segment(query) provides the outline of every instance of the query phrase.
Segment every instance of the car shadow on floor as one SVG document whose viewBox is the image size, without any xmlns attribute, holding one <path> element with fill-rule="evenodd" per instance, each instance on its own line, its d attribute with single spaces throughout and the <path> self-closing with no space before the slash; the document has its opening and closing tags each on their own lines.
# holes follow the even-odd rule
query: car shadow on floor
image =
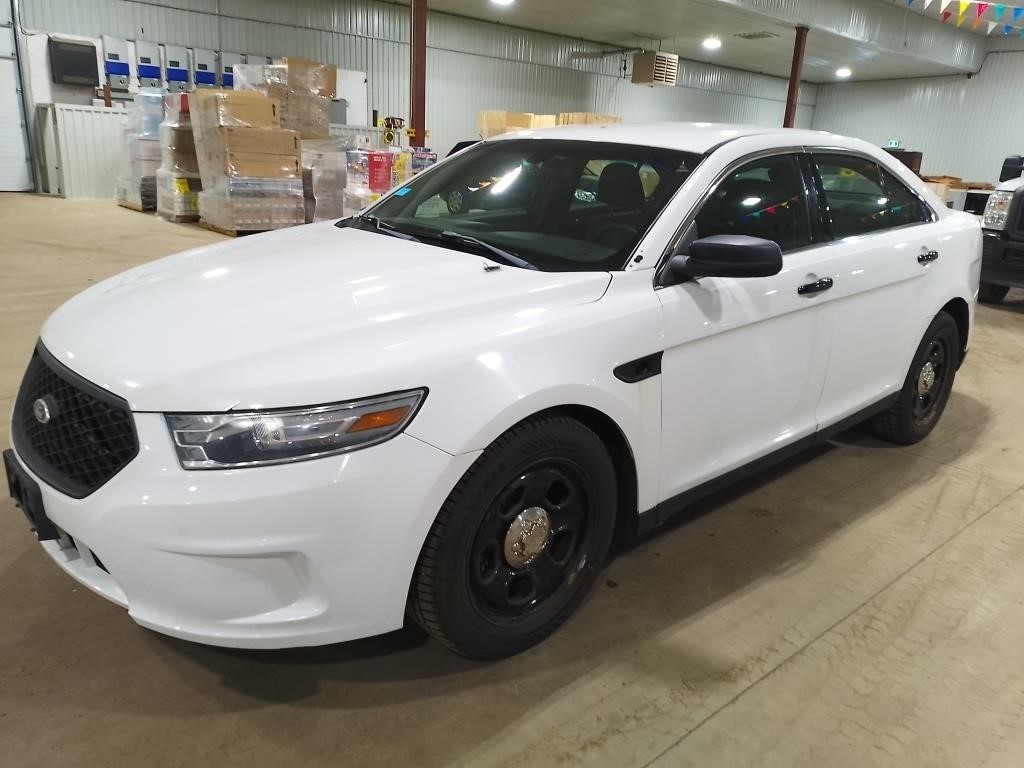
<svg viewBox="0 0 1024 768">
<path fill-rule="evenodd" d="M 413 624 L 387 635 L 328 646 L 271 651 L 219 649 L 152 635 L 176 654 L 219 674 L 225 686 L 257 701 L 302 703 L 314 707 L 370 707 L 405 698 L 424 700 L 455 691 L 472 698 L 472 688 L 515 685 L 522 693 L 531 681 L 545 680 L 545 687 L 569 685 L 590 666 L 622 653 L 654 634 L 685 621 L 758 580 L 801 561 L 820 544 L 857 518 L 787 503 L 772 488 L 780 483 L 791 485 L 797 494 L 807 479 L 830 472 L 842 452 L 850 452 L 888 480 L 857 515 L 868 514 L 886 505 L 902 486 L 890 451 L 903 455 L 906 462 L 923 460 L 856 428 L 793 459 L 762 472 L 697 503 L 654 532 L 620 547 L 616 558 L 579 615 L 536 649 L 502 662 L 483 664 L 456 657 Z M 988 417 L 988 408 L 969 396 L 957 394 L 951 405 L 958 418 L 977 424 Z M 696 667 L 714 667 L 714 656 L 690 661 Z M 508 704 L 519 699 L 511 689 L 502 694 Z"/>
</svg>

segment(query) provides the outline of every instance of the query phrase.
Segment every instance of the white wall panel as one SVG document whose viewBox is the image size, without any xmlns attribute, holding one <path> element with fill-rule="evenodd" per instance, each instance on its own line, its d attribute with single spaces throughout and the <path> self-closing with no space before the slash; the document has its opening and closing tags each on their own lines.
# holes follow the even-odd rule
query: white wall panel
<svg viewBox="0 0 1024 768">
<path fill-rule="evenodd" d="M 484 108 L 534 112 L 587 111 L 620 114 L 627 120 L 662 119 L 727 120 L 736 122 L 782 124 L 786 85 L 782 79 L 682 61 L 680 88 L 655 90 L 633 85 L 618 76 L 620 56 L 594 57 L 602 45 L 432 12 L 428 26 L 428 127 L 431 145 L 444 153 L 455 142 L 476 136 L 476 113 Z M 407 116 L 409 100 L 409 8 L 370 0 L 118 0 L 21 0 L 23 26 L 36 30 L 94 36 L 143 37 L 165 43 L 274 56 L 298 55 L 367 73 L 369 105 L 384 115 Z M 808 124 L 815 100 L 816 87 L 803 87 L 798 122 Z"/>
<path fill-rule="evenodd" d="M 963 76 L 829 85 L 819 87 L 812 127 L 862 138 L 875 144 L 884 145 L 891 137 L 902 140 L 904 147 L 923 152 L 922 172 L 927 175 L 949 174 L 976 181 L 997 181 L 1003 158 L 1009 155 L 1024 153 L 1024 137 L 1019 129 L 1024 122 L 1024 102 L 1015 96 L 1013 86 L 1024 81 L 1024 52 L 991 53 L 979 73 L 969 79 Z"/>
<path fill-rule="evenodd" d="M 59 189 L 50 190 L 68 197 L 111 198 L 115 195 L 115 183 L 123 156 L 125 112 L 92 106 L 56 105 L 53 110 L 56 133 L 56 153 L 46 161 L 54 166 L 55 176 L 59 181 Z"/>
</svg>

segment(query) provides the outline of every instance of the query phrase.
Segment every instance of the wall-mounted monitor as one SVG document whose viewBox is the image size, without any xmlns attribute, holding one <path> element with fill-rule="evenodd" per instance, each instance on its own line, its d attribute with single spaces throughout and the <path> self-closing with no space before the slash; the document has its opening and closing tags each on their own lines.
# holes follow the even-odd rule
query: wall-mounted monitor
<svg viewBox="0 0 1024 768">
<path fill-rule="evenodd" d="M 99 85 L 99 77 L 95 44 L 65 41 L 51 37 L 48 41 L 49 58 L 52 82 L 58 84 L 95 87 Z"/>
</svg>

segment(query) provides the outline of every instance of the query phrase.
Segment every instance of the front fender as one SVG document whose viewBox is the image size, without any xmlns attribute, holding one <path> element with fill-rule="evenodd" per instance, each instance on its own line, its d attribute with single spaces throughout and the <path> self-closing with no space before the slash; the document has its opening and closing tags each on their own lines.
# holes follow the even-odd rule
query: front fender
<svg viewBox="0 0 1024 768">
<path fill-rule="evenodd" d="M 573 319 L 552 323 L 542 334 L 524 333 L 521 341 L 513 335 L 496 338 L 489 348 L 431 373 L 427 382 L 430 394 L 407 431 L 413 436 L 454 455 L 483 450 L 509 428 L 539 412 L 566 405 L 585 406 L 609 416 L 623 434 L 636 460 L 640 510 L 656 504 L 659 466 L 662 388 L 660 375 L 635 383 L 622 382 L 612 374 L 617 365 L 662 351 L 662 312 L 650 287 L 650 275 L 628 276 L 622 281 L 617 275 L 608 293 L 597 303 L 568 311 Z"/>
</svg>

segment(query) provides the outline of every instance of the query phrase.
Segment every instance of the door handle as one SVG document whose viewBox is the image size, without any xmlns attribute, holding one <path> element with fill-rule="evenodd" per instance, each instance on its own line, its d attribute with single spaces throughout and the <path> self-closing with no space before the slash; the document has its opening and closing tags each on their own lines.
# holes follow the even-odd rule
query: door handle
<svg viewBox="0 0 1024 768">
<path fill-rule="evenodd" d="M 918 262 L 921 264 L 925 264 L 937 260 L 939 256 L 938 252 L 934 250 L 930 250 L 918 256 Z"/>
<path fill-rule="evenodd" d="M 829 289 L 833 286 L 833 278 L 825 277 L 814 282 L 802 285 L 798 287 L 798 294 L 805 295 L 817 293 L 825 291 Z"/>
</svg>

